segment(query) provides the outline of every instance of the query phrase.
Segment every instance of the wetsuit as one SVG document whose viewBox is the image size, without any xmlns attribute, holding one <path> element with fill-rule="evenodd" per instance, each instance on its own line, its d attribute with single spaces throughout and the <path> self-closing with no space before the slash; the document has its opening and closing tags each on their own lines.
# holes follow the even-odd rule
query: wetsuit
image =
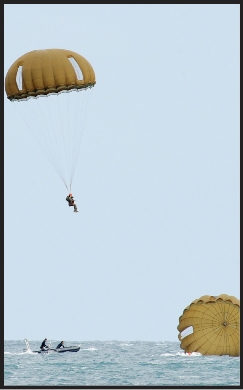
<svg viewBox="0 0 243 390">
<path fill-rule="evenodd" d="M 63 348 L 64 348 L 64 345 L 61 343 L 63 342 L 59 343 L 57 347 L 56 348 L 56 349 Z"/>
<path fill-rule="evenodd" d="M 45 343 L 47 342 L 44 340 L 43 341 L 40 347 L 41 350 L 45 350 L 49 348 Z"/>
</svg>

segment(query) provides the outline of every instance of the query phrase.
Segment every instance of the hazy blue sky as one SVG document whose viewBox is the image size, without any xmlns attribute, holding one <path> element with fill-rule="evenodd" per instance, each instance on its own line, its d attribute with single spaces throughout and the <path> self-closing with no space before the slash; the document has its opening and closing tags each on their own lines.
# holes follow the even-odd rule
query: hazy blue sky
<svg viewBox="0 0 243 390">
<path fill-rule="evenodd" d="M 240 247 L 239 242 L 240 182 L 240 5 L 162 5 L 102 5 L 4 4 L 4 74 L 16 59 L 27 52 L 38 49 L 57 48 L 69 49 L 83 55 L 92 65 L 95 71 L 97 83 L 93 89 L 72 188 L 79 210 L 78 214 L 73 213 L 65 200 L 68 191 L 12 103 L 4 95 L 5 227 L 5 299 L 5 339 L 31 339 L 41 340 L 45 337 L 58 340 L 139 340 L 178 341 L 178 320 L 185 307 L 202 295 L 230 294 L 240 298 Z"/>
</svg>

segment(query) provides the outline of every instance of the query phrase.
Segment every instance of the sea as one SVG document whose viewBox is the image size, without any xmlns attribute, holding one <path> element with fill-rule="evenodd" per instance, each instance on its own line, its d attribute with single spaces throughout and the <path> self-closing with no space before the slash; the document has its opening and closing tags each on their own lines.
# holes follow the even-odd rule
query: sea
<svg viewBox="0 0 243 390">
<path fill-rule="evenodd" d="M 38 350 L 42 340 L 29 340 L 30 349 L 25 350 L 26 346 L 24 340 L 4 341 L 4 388 L 28 388 L 43 387 L 50 388 L 54 387 L 65 388 L 75 387 L 80 388 L 86 387 L 109 388 L 157 387 L 162 388 L 178 387 L 191 388 L 199 387 L 240 388 L 240 357 L 220 356 L 203 356 L 197 352 L 187 356 L 180 347 L 180 342 L 158 341 L 119 341 L 115 340 L 109 341 L 66 341 L 64 345 L 69 346 L 80 345 L 80 350 L 76 352 L 68 352 L 62 353 L 52 352 L 44 354 L 33 353 L 34 350 Z M 54 349 L 60 340 L 50 342 Z"/>
</svg>

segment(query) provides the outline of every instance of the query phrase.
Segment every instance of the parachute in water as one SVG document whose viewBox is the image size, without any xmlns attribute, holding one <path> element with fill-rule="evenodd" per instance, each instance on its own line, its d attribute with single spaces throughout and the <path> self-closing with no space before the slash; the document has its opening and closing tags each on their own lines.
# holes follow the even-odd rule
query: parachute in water
<svg viewBox="0 0 243 390">
<path fill-rule="evenodd" d="M 224 294 L 217 296 L 213 296 L 205 295 L 195 300 L 188 306 L 184 310 L 182 316 L 179 317 L 179 324 L 177 328 L 180 333 L 179 333 L 178 337 L 181 342 L 180 347 L 186 352 L 199 352 L 203 355 L 219 355 L 240 356 L 240 302 L 236 297 Z"/>
<path fill-rule="evenodd" d="M 44 50 L 36 50 L 26 53 L 15 61 L 7 72 L 5 80 L 5 89 L 8 98 L 18 110 L 19 117 L 23 118 L 36 139 L 68 190 L 70 191 L 73 177 L 79 152 L 86 118 L 91 89 L 96 83 L 94 70 L 89 62 L 79 54 L 69 50 L 61 49 L 48 49 Z"/>
</svg>

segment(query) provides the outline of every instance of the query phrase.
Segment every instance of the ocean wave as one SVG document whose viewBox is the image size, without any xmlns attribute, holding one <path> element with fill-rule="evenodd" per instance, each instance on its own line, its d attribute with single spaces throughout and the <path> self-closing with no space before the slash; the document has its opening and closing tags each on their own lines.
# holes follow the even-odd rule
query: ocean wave
<svg viewBox="0 0 243 390">
<path fill-rule="evenodd" d="M 84 351 L 96 351 L 99 349 L 92 347 L 88 348 L 81 349 Z"/>
</svg>

